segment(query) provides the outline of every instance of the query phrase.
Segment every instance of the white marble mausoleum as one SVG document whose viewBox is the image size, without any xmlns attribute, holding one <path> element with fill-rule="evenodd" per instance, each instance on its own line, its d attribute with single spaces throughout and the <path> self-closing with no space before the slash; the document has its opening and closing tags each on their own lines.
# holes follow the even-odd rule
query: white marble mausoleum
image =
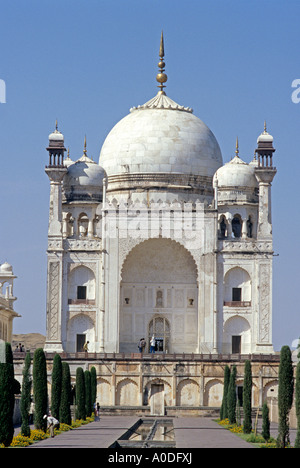
<svg viewBox="0 0 300 468">
<path fill-rule="evenodd" d="M 192 109 L 171 99 L 165 92 L 164 52 L 161 40 L 158 80 L 159 92 L 144 104 L 133 107 L 110 131 L 101 148 L 99 160 L 90 156 L 85 139 L 83 154 L 71 159 L 66 153 L 64 136 L 57 128 L 49 136 L 49 162 L 45 169 L 50 181 L 50 201 L 48 242 L 47 305 L 47 332 L 45 352 L 74 353 L 82 351 L 84 344 L 88 342 L 88 351 L 95 353 L 137 353 L 139 339 L 146 338 L 145 354 L 149 352 L 150 340 L 154 334 L 156 353 L 243 353 L 273 353 L 272 336 L 272 269 L 273 257 L 271 203 L 271 184 L 276 173 L 273 163 L 273 138 L 264 127 L 248 154 L 240 156 L 238 141 L 233 143 L 233 153 L 229 162 L 224 160 L 216 137 L 203 121 L 194 114 Z"/>
</svg>

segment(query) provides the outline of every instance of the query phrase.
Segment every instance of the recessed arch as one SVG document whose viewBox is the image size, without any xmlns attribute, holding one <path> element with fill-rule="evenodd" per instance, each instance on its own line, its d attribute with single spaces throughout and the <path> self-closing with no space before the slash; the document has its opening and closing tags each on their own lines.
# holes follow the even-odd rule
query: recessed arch
<svg viewBox="0 0 300 468">
<path fill-rule="evenodd" d="M 203 402 L 204 406 L 220 407 L 222 403 L 223 389 L 224 386 L 222 382 L 218 379 L 210 379 L 206 384 L 204 389 Z"/>
<path fill-rule="evenodd" d="M 154 238 L 143 240 L 133 247 L 128 253 L 125 258 L 122 265 L 121 270 L 121 280 L 124 280 L 124 272 L 128 264 L 133 256 L 139 255 L 142 250 L 149 245 L 150 249 L 152 244 L 155 250 L 155 245 L 161 245 L 166 247 L 167 251 L 169 251 L 169 246 L 178 251 L 186 252 L 189 256 L 190 264 L 191 271 L 195 272 L 197 278 L 198 280 L 198 268 L 195 260 L 191 252 L 183 245 L 179 242 L 168 238 L 161 237 L 159 238 Z"/>
<path fill-rule="evenodd" d="M 138 387 L 137 383 L 133 380 L 129 378 L 124 378 L 118 382 L 116 392 L 116 406 L 138 406 L 139 399 L 138 396 Z"/>
<path fill-rule="evenodd" d="M 238 238 L 240 238 L 242 235 L 242 218 L 240 214 L 236 213 L 233 217 L 231 222 L 232 228 L 233 237 Z"/>
<path fill-rule="evenodd" d="M 164 317 L 168 321 L 170 333 L 164 343 L 163 352 L 196 352 L 198 336 L 198 287 L 197 282 L 198 272 L 195 260 L 189 251 L 181 244 L 171 239 L 165 238 L 151 238 L 140 243 L 133 248 L 125 259 L 121 269 L 120 300 L 120 352 L 137 352 L 137 344 L 142 337 L 147 338 L 147 349 L 149 349 L 149 324 L 154 316 Z"/>
<path fill-rule="evenodd" d="M 111 396 L 112 391 L 110 382 L 106 379 L 101 377 L 97 380 L 97 401 L 101 402 L 101 406 L 110 406 L 112 403 L 111 399 L 112 400 Z"/>
<path fill-rule="evenodd" d="M 264 386 L 263 391 L 263 402 L 267 401 L 267 399 L 274 398 L 278 398 L 278 380 L 271 380 Z"/>
<path fill-rule="evenodd" d="M 240 337 L 240 352 L 245 355 L 251 351 L 251 343 L 252 337 L 251 328 L 250 324 L 247 319 L 238 315 L 234 315 L 227 320 L 224 325 L 223 340 L 223 352 L 227 353 L 231 353 L 236 351 L 233 351 L 233 337 Z"/>
<path fill-rule="evenodd" d="M 82 313 L 76 315 L 69 320 L 67 330 L 67 351 L 70 352 L 81 351 L 78 348 L 78 337 L 83 337 L 85 342 L 89 341 L 88 351 L 94 351 L 95 341 L 95 326 L 94 321 L 87 315 Z"/>
<path fill-rule="evenodd" d="M 230 303 L 238 302 L 242 304 L 242 303 L 250 303 L 247 305 L 251 305 L 251 299 L 252 293 L 251 289 L 252 283 L 250 275 L 246 269 L 239 267 L 233 267 L 227 271 L 224 277 L 225 294 L 224 298 L 225 304 L 230 305 Z"/>
<path fill-rule="evenodd" d="M 178 383 L 177 390 L 177 406 L 199 406 L 200 402 L 200 394 L 199 387 L 198 383 L 194 380 L 189 378 L 185 378 Z"/>
<path fill-rule="evenodd" d="M 96 287 L 95 279 L 95 275 L 93 271 L 88 267 L 84 265 L 77 265 L 70 273 L 68 279 L 68 295 L 69 303 L 75 303 L 79 301 L 95 301 L 95 285 Z"/>
<path fill-rule="evenodd" d="M 78 233 L 80 237 L 84 237 L 87 236 L 88 230 L 89 219 L 88 215 L 84 212 L 81 212 L 78 217 L 77 223 L 78 227 Z"/>
<path fill-rule="evenodd" d="M 143 401 L 145 405 L 151 404 L 150 403 L 152 392 L 153 386 L 159 385 L 163 385 L 164 401 L 166 406 L 172 406 L 172 386 L 166 379 L 159 377 L 154 377 L 149 379 L 145 385 L 143 393 Z"/>
</svg>

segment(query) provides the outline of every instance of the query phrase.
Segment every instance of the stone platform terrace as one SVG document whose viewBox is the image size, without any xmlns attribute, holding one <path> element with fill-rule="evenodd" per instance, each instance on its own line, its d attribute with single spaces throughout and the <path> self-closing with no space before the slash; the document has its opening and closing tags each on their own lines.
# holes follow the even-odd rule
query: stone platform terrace
<svg viewBox="0 0 300 468">
<path fill-rule="evenodd" d="M 97 378 L 97 394 L 101 408 L 107 408 L 117 415 L 125 415 L 123 409 L 128 408 L 139 409 L 140 414 L 146 414 L 150 412 L 152 395 L 156 392 L 158 403 L 169 411 L 152 414 L 166 414 L 170 416 L 179 416 L 178 409 L 183 408 L 182 416 L 208 416 L 213 414 L 207 414 L 207 408 L 214 410 L 221 406 L 223 394 L 224 369 L 226 365 L 236 365 L 237 371 L 237 386 L 243 386 L 245 360 L 250 360 L 252 368 L 253 388 L 253 408 L 261 407 L 266 398 L 270 396 L 276 396 L 278 381 L 278 370 L 280 362 L 280 354 L 170 354 L 110 353 L 62 353 L 60 357 L 70 365 L 71 383 L 75 383 L 77 367 L 82 367 L 85 371 L 95 367 Z M 21 383 L 25 353 L 14 353 L 14 362 L 15 376 Z M 51 387 L 53 358 L 54 354 L 46 352 L 47 369 L 49 386 Z"/>
</svg>

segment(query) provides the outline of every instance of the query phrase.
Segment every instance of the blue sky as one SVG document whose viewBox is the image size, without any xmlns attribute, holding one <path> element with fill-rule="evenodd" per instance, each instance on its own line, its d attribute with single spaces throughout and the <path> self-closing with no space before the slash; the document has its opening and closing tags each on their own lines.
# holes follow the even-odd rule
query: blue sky
<svg viewBox="0 0 300 468">
<path fill-rule="evenodd" d="M 18 278 L 15 283 L 16 311 L 23 316 L 14 321 L 14 333 L 46 332 L 46 257 L 49 201 L 49 183 L 44 168 L 48 161 L 46 149 L 49 134 L 54 128 L 56 118 L 72 159 L 76 161 L 82 154 L 84 138 L 86 133 L 88 154 L 97 160 L 104 140 L 111 128 L 135 106 L 146 102 L 157 93 L 156 80 L 160 34 L 164 30 L 166 72 L 168 76 L 166 92 L 177 103 L 194 108 L 194 113 L 210 127 L 219 142 L 225 163 L 234 155 L 236 136 L 239 140 L 241 158 L 248 162 L 252 160 L 257 138 L 266 119 L 268 131 L 273 135 L 276 150 L 274 160 L 278 171 L 273 183 L 272 192 L 274 256 L 273 341 L 276 350 L 300 337 L 300 320 L 298 295 L 299 279 L 299 253 L 298 240 L 300 232 L 299 200 L 300 136 L 300 105 L 292 102 L 292 81 L 300 78 L 299 52 L 300 36 L 300 2 L 289 0 L 185 0 L 45 0 L 41 1 L 1 0 L 0 57 L 0 78 L 6 82 L 6 103 L 0 103 L 0 195 L 1 203 L 0 262 L 10 262 Z"/>
</svg>

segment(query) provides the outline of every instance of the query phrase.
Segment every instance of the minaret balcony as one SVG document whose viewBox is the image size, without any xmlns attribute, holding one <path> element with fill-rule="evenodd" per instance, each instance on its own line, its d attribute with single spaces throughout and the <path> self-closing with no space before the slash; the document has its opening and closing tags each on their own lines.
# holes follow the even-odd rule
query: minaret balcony
<svg viewBox="0 0 300 468">
<path fill-rule="evenodd" d="M 224 301 L 224 306 L 231 307 L 251 307 L 251 301 Z"/>
<path fill-rule="evenodd" d="M 71 305 L 95 305 L 96 302 L 95 299 L 68 299 L 68 304 Z"/>
</svg>

